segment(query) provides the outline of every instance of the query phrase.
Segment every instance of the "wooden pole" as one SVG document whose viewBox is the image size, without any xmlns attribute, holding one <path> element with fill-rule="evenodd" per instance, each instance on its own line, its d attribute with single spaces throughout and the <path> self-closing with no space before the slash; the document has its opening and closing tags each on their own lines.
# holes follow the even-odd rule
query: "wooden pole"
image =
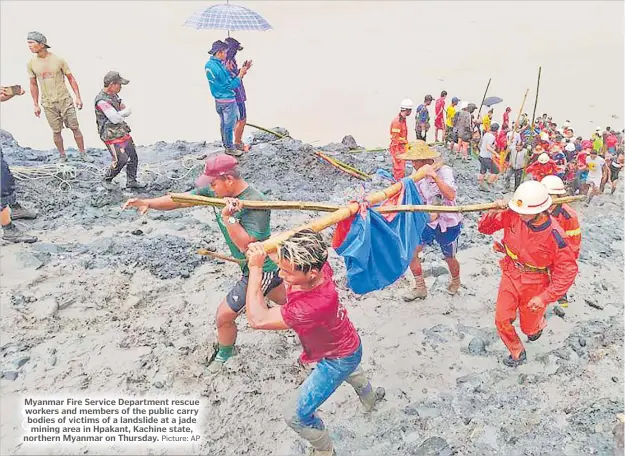
<svg viewBox="0 0 625 456">
<path fill-rule="evenodd" d="M 302 210 L 326 212 L 334 212 L 343 206 L 325 203 L 294 201 L 266 201 L 240 200 L 243 208 L 261 210 Z M 206 197 L 198 195 L 193 195 L 185 193 L 171 193 L 170 196 L 173 202 L 187 204 L 191 206 L 205 206 L 224 207 L 225 203 L 223 199 L 219 198 Z"/>
<path fill-rule="evenodd" d="M 526 89 L 526 91 L 517 117 L 515 121 L 515 124 L 512 131 L 512 140 L 514 137 L 514 133 L 517 131 L 520 118 L 522 114 L 528 93 L 529 93 L 529 89 Z M 510 152 L 509 143 L 508 145 L 505 152 L 505 153 L 502 158 L 504 159 L 502 160 L 500 156 L 500 170 L 503 168 L 505 161 L 507 157 Z"/>
<path fill-rule="evenodd" d="M 493 209 L 497 209 L 497 203 L 487 203 L 459 206 L 442 206 L 420 205 L 405 205 L 387 206 L 374 209 L 380 213 L 413 212 L 451 213 L 455 213 L 476 212 Z M 555 198 L 552 200 L 554 204 L 569 203 L 569 202 L 580 201 L 584 199 L 583 195 L 577 196 L 570 196 L 559 198 Z"/>
<path fill-rule="evenodd" d="M 221 260 L 235 263 L 240 264 L 245 264 L 247 260 L 240 259 L 236 259 L 236 258 L 224 255 L 204 249 L 198 249 L 196 253 L 200 255 L 208 256 Z"/>
<path fill-rule="evenodd" d="M 479 121 L 480 117 L 481 109 L 482 109 L 484 101 L 485 101 L 486 97 L 491 81 L 492 78 L 489 78 L 489 80 L 487 84 L 486 89 L 479 108 L 477 117 Z"/>
<path fill-rule="evenodd" d="M 540 84 L 541 72 L 542 67 L 540 65 L 538 74 L 537 85 L 535 100 L 532 117 L 530 134 L 533 139 L 534 135 L 535 121 L 535 116 L 537 107 L 537 103 L 539 94 L 539 88 Z"/>
<path fill-rule="evenodd" d="M 357 202 L 353 202 L 339 209 L 334 212 L 319 218 L 309 223 L 271 237 L 263 242 L 263 246 L 268 253 L 275 251 L 278 245 L 291 237 L 298 232 L 309 229 L 318 232 L 338 223 L 352 216 L 359 210 L 360 206 Z M 390 198 L 398 193 L 402 187 L 402 183 L 398 182 L 381 191 L 375 192 L 365 197 L 365 201 L 372 205 L 378 204 Z M 409 177 L 415 182 L 420 180 L 425 177 L 423 170 L 421 169 Z M 436 170 L 443 166 L 443 162 L 439 161 L 431 166 Z"/>
</svg>

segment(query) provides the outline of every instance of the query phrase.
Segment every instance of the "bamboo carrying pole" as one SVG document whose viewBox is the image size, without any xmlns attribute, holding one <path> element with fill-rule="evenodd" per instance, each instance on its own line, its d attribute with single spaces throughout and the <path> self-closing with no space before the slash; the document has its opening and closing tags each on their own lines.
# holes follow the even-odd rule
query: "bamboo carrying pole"
<svg viewBox="0 0 625 456">
<path fill-rule="evenodd" d="M 263 242 L 264 249 L 269 253 L 275 251 L 278 245 L 291 237 L 298 232 L 308 229 L 319 232 L 348 218 L 355 214 L 359 209 L 360 205 L 356 202 L 353 202 L 339 209 L 334 212 L 313 221 L 309 223 L 271 237 Z M 366 196 L 365 201 L 372 205 L 378 204 L 390 198 L 398 193 L 402 187 L 402 183 L 398 182 L 381 191 L 376 192 Z M 420 180 L 425 177 L 425 172 L 421 169 L 409 177 L 415 182 Z M 436 170 L 443 166 L 443 162 L 439 161 L 431 166 Z"/>
<path fill-rule="evenodd" d="M 473 205 L 457 206 L 439 206 L 417 205 L 408 205 L 388 206 L 374 209 L 381 213 L 404 212 L 435 212 L 440 213 L 463 212 L 475 212 L 493 209 L 497 209 L 497 203 L 493 202 Z M 290 231 L 269 239 L 263 243 L 268 253 L 270 248 L 275 249 L 279 243 L 287 239 L 297 232 L 309 228 L 316 229 L 310 225 L 316 224 L 313 221 L 311 224 L 305 225 Z M 209 256 L 214 258 L 239 264 L 245 263 L 245 260 L 238 259 L 213 252 L 206 249 L 198 249 L 197 254 Z M 585 196 L 580 195 L 557 198 L 552 199 L 553 204 L 559 204 L 584 200 Z M 330 218 L 334 213 L 316 221 L 318 226 L 322 226 L 326 223 L 321 221 Z M 316 232 L 328 227 L 334 223 L 330 223 Z M 390 191 L 393 187 L 389 187 L 386 191 Z M 351 209 L 351 206 L 341 209 Z M 348 218 L 352 214 L 343 218 Z M 276 241 L 279 237 L 280 241 Z M 257 207 L 254 209 L 261 209 Z"/>
<path fill-rule="evenodd" d="M 253 210 L 296 210 L 326 212 L 334 212 L 345 207 L 343 206 L 325 203 L 294 201 L 270 201 L 240 200 L 242 207 Z M 376 212 L 383 213 L 408 212 L 429 212 L 442 213 L 475 212 L 496 208 L 496 203 L 484 203 L 475 205 L 453 206 L 415 205 L 401 205 L 377 207 L 373 208 Z M 209 206 L 222 207 L 226 204 L 223 199 L 207 197 L 197 195 L 181 194 L 169 194 L 174 202 L 188 204 L 192 206 Z M 586 197 L 582 196 L 570 196 L 554 199 L 554 203 L 566 203 L 584 199 Z"/>
<path fill-rule="evenodd" d="M 326 212 L 333 212 L 343 206 L 325 203 L 294 201 L 267 201 L 239 200 L 243 208 L 265 210 L 269 209 L 274 210 L 304 210 Z M 220 198 L 205 197 L 198 195 L 193 195 L 185 193 L 171 193 L 170 196 L 173 202 L 187 204 L 194 206 L 204 206 L 225 207 L 225 201 Z"/>
</svg>

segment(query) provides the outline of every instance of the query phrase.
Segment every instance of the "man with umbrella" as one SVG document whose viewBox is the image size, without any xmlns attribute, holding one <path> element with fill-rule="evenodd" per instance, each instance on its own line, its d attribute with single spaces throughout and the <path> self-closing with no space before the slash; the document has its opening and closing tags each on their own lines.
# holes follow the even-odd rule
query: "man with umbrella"
<svg viewBox="0 0 625 456">
<path fill-rule="evenodd" d="M 239 151 L 246 151 L 250 148 L 244 144 L 242 138 L 246 122 L 246 92 L 242 80 L 240 86 L 234 89 L 235 98 L 239 113 L 239 119 L 235 125 L 234 136 L 234 142 L 235 148 Z M 226 67 L 233 77 L 237 77 L 240 71 L 235 57 L 238 51 L 244 50 L 241 45 L 235 38 L 228 37 L 224 41 L 228 46 L 225 63 Z M 243 65 L 249 69 L 253 63 L 246 60 Z"/>
<path fill-rule="evenodd" d="M 220 128 L 223 146 L 226 154 L 238 157 L 243 153 L 234 147 L 233 137 L 235 125 L 239 118 L 238 107 L 236 101 L 235 89 L 241 86 L 241 82 L 248 70 L 249 66 L 244 65 L 238 72 L 238 76 L 234 76 L 229 72 L 224 63 L 227 55 L 228 45 L 222 41 L 219 40 L 214 42 L 209 53 L 211 56 L 205 67 L 205 72 L 208 80 L 211 93 L 215 100 L 216 110 L 220 118 Z"/>
</svg>

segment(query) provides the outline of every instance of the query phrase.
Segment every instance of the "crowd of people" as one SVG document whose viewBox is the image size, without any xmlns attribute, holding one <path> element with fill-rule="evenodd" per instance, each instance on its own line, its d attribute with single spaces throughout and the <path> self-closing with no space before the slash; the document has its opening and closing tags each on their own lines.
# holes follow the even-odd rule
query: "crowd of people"
<svg viewBox="0 0 625 456">
<path fill-rule="evenodd" d="M 275 255 L 268 255 L 261 243 L 271 237 L 270 211 L 244 208 L 243 200 L 265 200 L 265 196 L 242 177 L 236 158 L 248 148 L 242 141 L 246 96 L 242 80 L 253 64 L 248 60 L 239 68 L 235 55 L 243 48 L 234 38 L 213 42 L 205 71 L 220 120 L 224 153 L 210 156 L 192 194 L 225 199 L 224 208 L 213 208 L 215 219 L 233 257 L 240 262 L 241 276 L 219 304 L 215 318 L 218 339 L 207 369 L 209 374 L 218 374 L 236 353 L 237 318 L 244 311 L 253 330 L 295 330 L 303 347 L 301 363 L 316 365 L 285 408 L 285 420 L 300 436 L 309 441 L 317 455 L 333 455 L 333 445 L 328 430 L 316 411 L 344 381 L 350 384 L 368 412 L 384 397 L 384 388 L 374 388 L 360 366 L 363 351 L 360 337 L 341 302 L 328 259 L 328 245 L 318 233 L 310 230 L 299 232 L 280 244 Z M 623 134 L 598 130 L 589 141 L 576 136 L 568 121 L 560 130 L 547 114 L 531 123 L 525 114 L 511 124 L 507 107 L 500 125 L 493 121 L 493 108 L 481 120 L 473 116 L 478 107 L 454 97 L 446 107 L 446 90 L 434 103 L 436 141 L 447 146 L 453 154 L 467 161 L 475 151 L 479 158 L 478 185 L 488 192 L 503 172 L 508 181 L 514 176 L 514 194 L 508 203 L 501 200 L 481 218 L 476 229 L 487 235 L 503 230 L 503 240 L 493 245 L 502 255 L 502 276 L 495 308 L 495 326 L 510 355 L 502 363 L 513 368 L 527 361 L 527 352 L 512 324 L 519 313 L 521 331 L 533 342 L 540 338 L 546 325 L 545 311 L 552 302 L 567 303 L 567 292 L 576 278 L 582 232 L 573 208 L 553 201 L 552 197 L 566 194 L 568 185 L 572 193 L 588 193 L 588 201 L 610 181 L 613 189 L 623 162 Z M 434 166 L 442 155 L 425 143 L 430 124 L 429 108 L 434 98 L 428 94 L 416 109 L 410 99 L 403 100 L 390 128 L 393 175 L 398 181 L 404 179 L 407 162 L 424 177 L 416 183 L 419 196 L 424 204 L 455 206 L 458 191 L 452 166 Z M 39 93 L 61 160 L 66 160 L 61 133 L 64 125 L 73 131 L 82 159 L 87 160 L 75 110 L 83 108 L 77 83 L 65 61 L 49 52 L 46 37 L 36 31 L 28 34 L 28 46 L 35 55 L 28 65 L 35 115 L 40 116 Z M 132 113 L 118 95 L 129 81 L 113 70 L 103 77 L 103 87 L 94 100 L 97 130 L 113 159 L 103 178 L 108 185 L 126 167 L 128 188 L 143 188 L 136 179 L 138 159 L 126 119 Z M 428 297 L 420 254 L 426 244 L 437 243 L 451 273 L 447 292 L 454 296 L 461 289 L 460 264 L 456 256 L 459 237 L 464 227 L 461 213 L 431 213 L 409 266 L 416 285 L 403 296 L 407 302 Z M 2 214 L 3 238 L 15 242 L 36 242 L 36 238 L 15 231 L 11 219 L 35 217 L 15 200 L 15 183 L 3 158 L 2 163 Z M 123 205 L 124 209 L 168 211 L 188 207 L 167 195 L 153 199 L 131 198 Z M 25 93 L 20 86 L 2 87 L 2 102 Z M 407 120 L 415 109 L 416 142 L 408 142 Z M 64 82 L 68 80 L 76 98 L 72 100 Z"/>
<path fill-rule="evenodd" d="M 454 156 L 466 161 L 470 160 L 472 151 L 479 160 L 478 184 L 482 191 L 491 191 L 501 175 L 504 176 L 505 190 L 510 189 L 510 182 L 514 177 L 514 190 L 527 178 L 540 181 L 546 175 L 556 175 L 562 179 L 571 194 L 588 195 L 587 204 L 596 195 L 604 192 L 609 183 L 612 195 L 616 190 L 619 174 L 625 162 L 624 149 L 624 130 L 618 131 L 597 127 L 590 138 L 586 139 L 576 134 L 571 122 L 567 120 L 559 127 L 547 113 L 531 121 L 525 112 L 513 123 L 510 119 L 511 107 L 505 107 L 501 124 L 493 120 L 494 108 L 490 107 L 482 118 L 476 105 L 453 97 L 446 107 L 447 91 L 443 90 L 434 105 L 434 142 L 440 144 L 445 144 Z M 405 120 L 415 108 L 415 127 L 416 139 L 425 141 L 430 125 L 429 107 L 434 99 L 431 95 L 425 95 L 423 103 L 414 108 L 411 99 L 404 99 L 400 105 L 400 114 L 392 122 L 390 151 L 393 161 L 393 174 L 396 179 L 403 177 L 402 161 L 396 158 L 402 151 L 402 145 L 408 143 Z"/>
</svg>

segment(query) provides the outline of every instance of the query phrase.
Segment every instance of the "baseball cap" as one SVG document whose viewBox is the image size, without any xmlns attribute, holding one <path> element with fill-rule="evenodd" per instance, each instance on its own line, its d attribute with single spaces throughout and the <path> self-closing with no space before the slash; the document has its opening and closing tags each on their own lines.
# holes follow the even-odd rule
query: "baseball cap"
<svg viewBox="0 0 625 456">
<path fill-rule="evenodd" d="M 29 32 L 27 36 L 27 40 L 29 40 L 37 42 L 44 45 L 47 49 L 51 47 L 47 44 L 47 38 L 42 33 L 35 31 L 31 31 L 33 32 Z"/>
<path fill-rule="evenodd" d="M 425 101 L 432 101 L 433 99 L 434 98 L 430 95 L 426 95 L 425 97 Z"/>
<path fill-rule="evenodd" d="M 224 40 L 224 42 L 230 47 L 232 47 L 237 49 L 237 51 L 241 51 L 244 49 L 238 41 L 238 40 L 235 39 L 231 37 L 229 37 Z"/>
<path fill-rule="evenodd" d="M 211 156 L 206 160 L 203 174 L 199 176 L 195 183 L 197 187 L 206 187 L 211 185 L 218 177 L 226 175 L 235 169 L 238 163 L 237 159 L 227 154 L 217 154 L 212 156 Z"/>
<path fill-rule="evenodd" d="M 104 83 L 104 87 L 108 87 L 110 84 L 114 84 L 118 83 L 124 85 L 128 84 L 129 82 L 130 81 L 126 79 L 121 76 L 119 72 L 114 71 L 110 71 L 104 76 L 103 83 Z"/>
<path fill-rule="evenodd" d="M 207 52 L 212 55 L 213 55 L 220 51 L 228 49 L 228 45 L 222 41 L 220 40 L 216 40 L 218 41 L 213 42 L 211 49 Z"/>
</svg>

